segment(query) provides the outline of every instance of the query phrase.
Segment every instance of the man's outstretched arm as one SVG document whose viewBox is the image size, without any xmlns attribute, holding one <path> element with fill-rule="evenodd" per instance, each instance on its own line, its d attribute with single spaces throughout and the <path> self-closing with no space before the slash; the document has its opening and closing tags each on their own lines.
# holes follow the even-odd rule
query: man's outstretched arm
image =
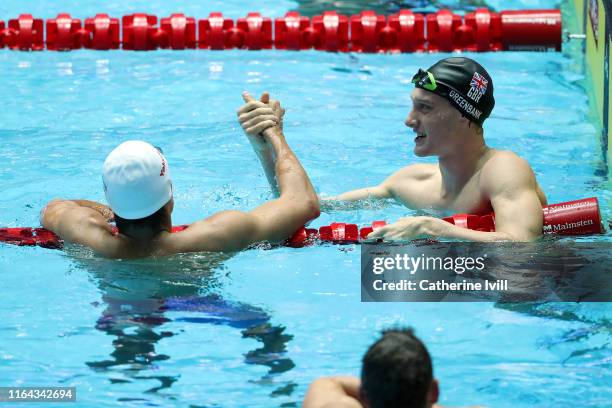
<svg viewBox="0 0 612 408">
<path fill-rule="evenodd" d="M 423 194 L 429 194 L 419 190 L 420 181 L 431 176 L 431 170 L 428 165 L 420 164 L 412 164 L 401 169 L 390 175 L 382 182 L 378 185 L 350 191 L 341 194 L 333 197 L 327 197 L 324 199 L 323 206 L 334 210 L 345 209 L 349 210 L 372 206 L 374 200 L 393 199 L 410 208 L 422 208 Z"/>
<path fill-rule="evenodd" d="M 336 196 L 330 197 L 325 197 L 324 200 L 329 201 L 329 200 L 346 201 L 356 201 L 370 199 L 377 199 L 392 198 L 392 194 L 387 184 L 386 185 L 384 182 L 379 185 L 358 189 L 345 192 Z"/>
</svg>

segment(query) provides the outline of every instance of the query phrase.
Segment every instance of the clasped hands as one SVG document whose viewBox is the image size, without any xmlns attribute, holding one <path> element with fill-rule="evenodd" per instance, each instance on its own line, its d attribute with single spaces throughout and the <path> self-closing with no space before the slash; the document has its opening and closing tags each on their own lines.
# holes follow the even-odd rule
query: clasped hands
<svg viewBox="0 0 612 408">
<path fill-rule="evenodd" d="M 265 92 L 261 95 L 260 100 L 256 100 L 247 92 L 243 92 L 242 97 L 246 103 L 238 109 L 237 113 L 238 119 L 241 126 L 249 138 L 254 147 L 259 148 L 265 148 L 266 143 L 262 135 L 267 136 L 266 130 L 277 127 L 282 131 L 283 122 L 283 118 L 285 111 L 277 100 L 270 99 L 268 92 Z"/>
</svg>

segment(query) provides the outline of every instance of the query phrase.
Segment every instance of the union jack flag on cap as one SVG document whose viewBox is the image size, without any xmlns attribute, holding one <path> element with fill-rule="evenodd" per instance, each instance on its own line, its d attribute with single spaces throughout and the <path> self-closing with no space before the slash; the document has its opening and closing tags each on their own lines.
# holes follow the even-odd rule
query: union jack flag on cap
<svg viewBox="0 0 612 408">
<path fill-rule="evenodd" d="M 488 80 L 477 72 L 474 72 L 474 74 L 471 80 L 470 85 L 472 87 L 476 88 L 479 92 L 483 94 L 486 92 L 488 84 Z"/>
</svg>

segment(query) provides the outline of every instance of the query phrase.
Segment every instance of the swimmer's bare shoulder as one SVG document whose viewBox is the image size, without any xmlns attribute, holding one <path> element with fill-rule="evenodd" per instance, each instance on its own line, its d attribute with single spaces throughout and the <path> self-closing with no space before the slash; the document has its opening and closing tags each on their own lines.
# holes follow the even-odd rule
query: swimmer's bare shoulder
<svg viewBox="0 0 612 408">
<path fill-rule="evenodd" d="M 66 241 L 88 246 L 101 255 L 110 258 L 122 258 L 131 257 L 139 251 L 133 247 L 131 240 L 124 236 L 114 234 L 112 226 L 108 223 L 109 219 L 96 210 L 79 204 L 72 200 L 63 200 L 57 199 L 52 201 L 45 207 L 41 216 L 41 223 L 43 227 L 52 231 Z"/>
<path fill-rule="evenodd" d="M 506 184 L 522 183 L 535 191 L 542 206 L 547 206 L 547 200 L 545 194 L 537 182 L 534 171 L 528 162 L 512 151 L 508 150 L 493 150 L 491 157 L 484 164 L 481 170 L 480 179 L 481 188 L 486 192 L 490 192 L 502 188 L 507 188 Z"/>
</svg>

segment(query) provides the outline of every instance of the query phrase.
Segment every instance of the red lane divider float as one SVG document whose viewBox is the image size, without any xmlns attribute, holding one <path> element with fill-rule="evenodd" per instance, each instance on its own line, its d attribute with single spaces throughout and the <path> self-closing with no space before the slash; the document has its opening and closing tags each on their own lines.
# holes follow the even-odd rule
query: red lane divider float
<svg viewBox="0 0 612 408">
<path fill-rule="evenodd" d="M 543 208 L 544 221 L 543 234 L 573 235 L 586 235 L 604 233 L 597 198 L 588 198 L 548 206 Z M 311 245 L 317 241 L 330 242 L 337 244 L 350 244 L 359 243 L 367 237 L 373 231 L 386 225 L 386 221 L 375 221 L 369 226 L 359 228 L 356 224 L 336 223 L 316 229 L 302 227 L 288 240 L 283 245 L 291 247 L 301 247 Z M 40 246 L 48 248 L 62 248 L 63 242 L 52 232 L 42 228 L 35 228 L 19 227 L 17 228 L 0 228 L 0 242 L 24 246 Z M 488 232 L 495 232 L 494 214 L 483 215 L 457 214 L 443 219 L 448 222 L 463 228 Z M 185 225 L 173 227 L 172 232 L 179 232 L 189 227 Z"/>
<path fill-rule="evenodd" d="M 158 34 L 160 47 L 163 48 L 169 48 L 175 50 L 193 49 L 197 48 L 196 31 L 196 20 L 192 17 L 187 17 L 181 13 L 176 13 L 166 18 L 162 18 L 160 24 L 160 33 Z"/>
<path fill-rule="evenodd" d="M 401 10 L 399 13 L 390 15 L 388 25 L 381 30 L 381 42 L 386 46 L 388 51 L 393 52 L 400 52 L 404 53 L 415 52 L 424 52 L 426 49 L 425 28 L 424 15 L 416 14 L 409 10 Z"/>
<path fill-rule="evenodd" d="M 251 50 L 271 49 L 273 44 L 272 33 L 272 23 L 271 19 L 267 17 L 263 17 L 258 13 L 249 13 L 246 18 L 239 18 L 237 21 L 237 28 L 241 33 L 244 39 L 242 43 L 236 44 L 238 48 L 245 48 Z"/>
<path fill-rule="evenodd" d="M 351 50 L 358 52 L 366 52 L 370 53 L 383 52 L 388 50 L 387 45 L 381 38 L 383 29 L 387 26 L 386 17 L 382 15 L 377 15 L 372 11 L 364 11 L 357 15 L 351 16 L 350 20 L 351 38 Z"/>
<path fill-rule="evenodd" d="M 158 30 L 156 26 L 158 17 L 141 13 L 131 15 L 123 16 L 122 21 L 122 29 L 123 49 L 140 51 L 153 50 L 157 49 L 158 47 L 157 41 L 161 40 L 161 35 L 158 34 Z"/>
<path fill-rule="evenodd" d="M 43 20 L 34 18 L 29 14 L 22 14 L 16 19 L 9 20 L 8 27 L 4 32 L 5 42 L 9 49 L 27 51 L 36 51 L 43 50 L 45 45 L 43 39 Z"/>
<path fill-rule="evenodd" d="M 313 16 L 312 22 L 314 42 L 314 48 L 318 50 L 336 52 L 347 52 L 349 49 L 349 21 L 347 16 L 338 14 L 334 11 L 326 11 L 321 15 Z"/>
<path fill-rule="evenodd" d="M 511 11 L 500 12 L 503 49 L 508 50 L 545 50 L 548 48 L 553 48 L 557 51 L 561 51 L 562 25 L 561 14 L 555 10 Z"/>
<path fill-rule="evenodd" d="M 333 11 L 327 11 L 310 19 L 295 12 L 289 12 L 283 17 L 272 20 L 255 12 L 234 21 L 217 12 L 210 14 L 208 18 L 197 20 L 179 12 L 163 18 L 143 13 L 123 16 L 119 27 L 119 20 L 102 13 L 86 20 L 83 28 L 80 20 L 63 13 L 46 21 L 46 42 L 43 37 L 45 23 L 29 14 L 23 14 L 9 21 L 7 29 L 0 20 L 0 47 L 6 46 L 15 50 L 44 50 L 64 51 L 86 48 L 101 50 L 118 49 L 144 51 L 165 48 L 179 50 L 196 48 L 218 50 L 239 48 L 253 50 L 270 49 L 303 50 L 314 49 L 333 52 L 362 52 L 367 53 L 394 52 L 424 52 L 531 50 L 544 51 L 550 49 L 561 50 L 562 26 L 560 10 L 503 11 L 498 14 L 482 8 L 462 16 L 445 9 L 425 15 L 406 10 L 389 16 L 378 15 L 373 11 L 365 11 L 349 17 Z"/>
<path fill-rule="evenodd" d="M 275 19 L 274 25 L 275 37 L 275 48 L 289 50 L 305 50 L 311 48 L 313 43 L 314 31 L 310 24 L 310 19 L 295 12 L 287 12 L 284 17 Z"/>
<path fill-rule="evenodd" d="M 199 38 L 199 42 L 198 47 L 201 49 L 221 50 L 231 48 L 235 48 L 234 46 L 239 40 L 238 38 L 239 34 L 234 28 L 234 21 L 223 17 L 222 13 L 212 12 L 207 19 L 199 20 L 198 24 Z"/>
<path fill-rule="evenodd" d="M 69 14 L 61 13 L 54 19 L 50 19 L 46 21 L 46 29 L 47 35 L 46 44 L 48 50 L 65 51 L 82 48 L 87 40 L 88 32 L 81 27 L 81 21 L 78 19 L 73 19 Z"/>
<path fill-rule="evenodd" d="M 118 49 L 120 46 L 120 30 L 119 19 L 110 17 L 106 14 L 98 14 L 94 17 L 85 19 L 85 29 L 87 33 L 85 44 L 86 48 L 98 50 L 103 50 Z"/>
</svg>

